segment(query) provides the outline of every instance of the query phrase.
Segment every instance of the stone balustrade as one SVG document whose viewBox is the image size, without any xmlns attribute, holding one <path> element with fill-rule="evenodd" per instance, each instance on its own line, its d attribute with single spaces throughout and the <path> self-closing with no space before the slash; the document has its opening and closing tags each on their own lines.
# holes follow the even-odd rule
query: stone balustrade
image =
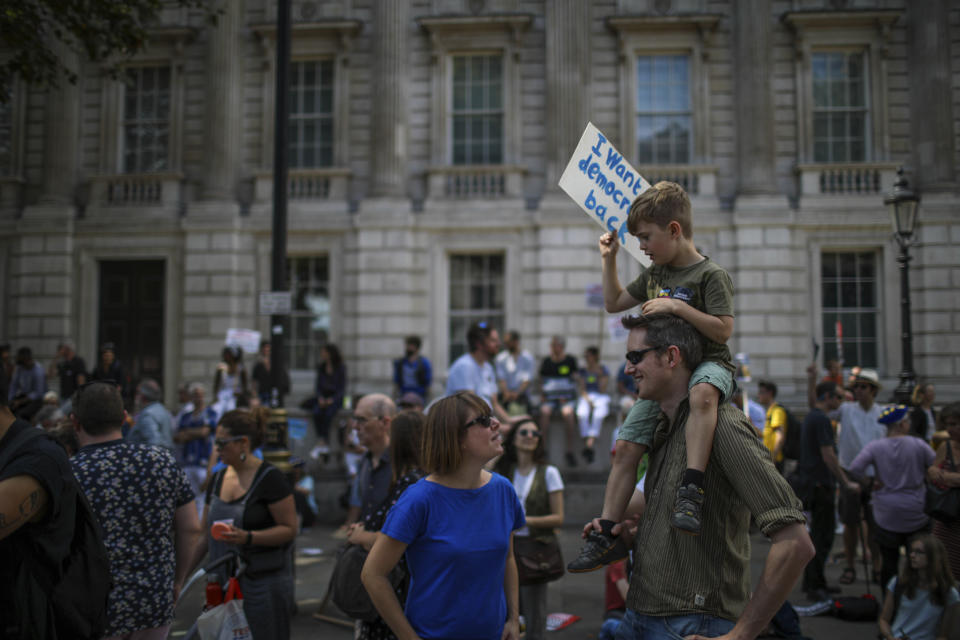
<svg viewBox="0 0 960 640">
<path fill-rule="evenodd" d="M 349 183 L 352 174 L 351 170 L 344 168 L 320 168 L 316 169 L 288 169 L 288 199 L 293 200 L 343 200 L 347 198 Z M 273 171 L 267 171 L 256 174 L 255 197 L 257 201 L 268 201 L 272 199 L 273 179 Z"/>
<path fill-rule="evenodd" d="M 428 167 L 428 198 L 451 199 L 477 199 L 520 198 L 522 195 L 524 167 L 510 165 L 450 165 Z"/>
<path fill-rule="evenodd" d="M 716 165 L 694 164 L 671 164 L 669 165 L 640 165 L 636 167 L 638 172 L 652 185 L 660 181 L 668 181 L 680 184 L 690 196 L 711 197 L 716 196 L 716 179 L 717 169 Z"/>
<path fill-rule="evenodd" d="M 155 174 L 140 174 L 97 176 L 92 179 L 91 203 L 97 206 L 131 206 L 178 207 L 182 200 L 183 175 L 179 173 L 157 173 Z"/>
<path fill-rule="evenodd" d="M 866 195 L 875 196 L 890 190 L 896 177 L 897 163 L 823 163 L 819 164 L 799 164 L 795 169 L 800 178 L 801 196 L 826 195 Z"/>
</svg>

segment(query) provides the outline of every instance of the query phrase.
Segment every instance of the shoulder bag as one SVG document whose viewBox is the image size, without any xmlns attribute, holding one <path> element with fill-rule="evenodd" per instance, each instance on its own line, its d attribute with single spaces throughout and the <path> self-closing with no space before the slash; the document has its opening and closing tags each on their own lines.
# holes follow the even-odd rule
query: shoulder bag
<svg viewBox="0 0 960 640">
<path fill-rule="evenodd" d="M 960 488 L 956 487 L 946 488 L 941 488 L 928 481 L 926 491 L 925 512 L 932 518 L 948 523 L 952 523 L 960 518 Z M 948 440 L 947 445 L 947 457 L 952 471 L 957 469 L 955 461 L 953 457 L 951 444 Z"/>
</svg>

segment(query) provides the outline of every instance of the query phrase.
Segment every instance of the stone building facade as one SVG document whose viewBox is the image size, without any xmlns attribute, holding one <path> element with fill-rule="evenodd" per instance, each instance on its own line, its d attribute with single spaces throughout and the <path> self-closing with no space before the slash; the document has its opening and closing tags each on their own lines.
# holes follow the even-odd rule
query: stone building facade
<svg viewBox="0 0 960 640">
<path fill-rule="evenodd" d="M 922 199 L 911 273 L 915 366 L 920 378 L 938 384 L 940 401 L 960 399 L 960 143 L 960 3 L 955 1 L 845 0 L 293 0 L 288 261 L 296 310 L 287 327 L 294 378 L 308 388 L 319 345 L 333 340 L 344 352 L 354 392 L 386 388 L 405 334 L 420 334 L 441 383 L 471 320 L 485 318 L 502 328 L 518 329 L 534 355 L 545 356 L 551 334 L 564 334 L 573 353 L 599 341 L 610 369 L 619 365 L 623 346 L 611 341 L 603 312 L 587 307 L 585 291 L 600 280 L 596 227 L 556 185 L 587 121 L 596 124 L 648 180 L 675 179 L 691 192 L 697 245 L 733 274 L 737 314 L 731 347 L 750 356 L 752 374 L 776 379 L 786 400 L 798 402 L 813 343 L 823 345 L 819 358 L 838 353 L 836 327 L 842 322 L 844 363 L 874 365 L 890 390 L 901 367 L 899 277 L 891 224 L 882 201 L 902 163 Z M 192 11 L 171 7 L 119 82 L 67 51 L 62 56 L 80 73 L 80 83 L 46 91 L 20 85 L 0 117 L 0 338 L 49 358 L 63 336 L 71 336 L 89 362 L 106 339 L 123 345 L 120 355 L 136 373 L 158 374 L 169 393 L 181 380 L 211 380 L 228 328 L 270 329 L 257 308 L 257 292 L 269 290 L 276 0 L 227 0 L 215 27 Z M 621 258 L 621 280 L 637 276 L 641 267 Z"/>
</svg>

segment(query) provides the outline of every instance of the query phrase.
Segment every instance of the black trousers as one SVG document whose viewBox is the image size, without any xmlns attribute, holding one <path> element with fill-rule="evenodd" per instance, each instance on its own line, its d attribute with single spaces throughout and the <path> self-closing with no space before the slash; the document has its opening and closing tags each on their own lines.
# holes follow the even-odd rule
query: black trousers
<svg viewBox="0 0 960 640">
<path fill-rule="evenodd" d="M 835 490 L 831 487 L 817 485 L 813 490 L 809 505 L 811 513 L 811 539 L 816 551 L 815 557 L 808 563 L 804 570 L 803 581 L 803 591 L 809 591 L 826 588 L 826 582 L 824 568 L 834 541 L 836 521 L 835 514 Z"/>
</svg>

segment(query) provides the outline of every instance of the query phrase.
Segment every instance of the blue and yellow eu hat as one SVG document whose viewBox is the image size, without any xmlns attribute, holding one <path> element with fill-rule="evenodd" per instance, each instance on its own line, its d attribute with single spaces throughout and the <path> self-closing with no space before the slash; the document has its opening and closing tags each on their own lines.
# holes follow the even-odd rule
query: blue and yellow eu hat
<svg viewBox="0 0 960 640">
<path fill-rule="evenodd" d="M 908 408 L 904 405 L 893 405 L 884 410 L 878 419 L 878 422 L 889 425 L 898 423 L 908 414 Z"/>
</svg>

